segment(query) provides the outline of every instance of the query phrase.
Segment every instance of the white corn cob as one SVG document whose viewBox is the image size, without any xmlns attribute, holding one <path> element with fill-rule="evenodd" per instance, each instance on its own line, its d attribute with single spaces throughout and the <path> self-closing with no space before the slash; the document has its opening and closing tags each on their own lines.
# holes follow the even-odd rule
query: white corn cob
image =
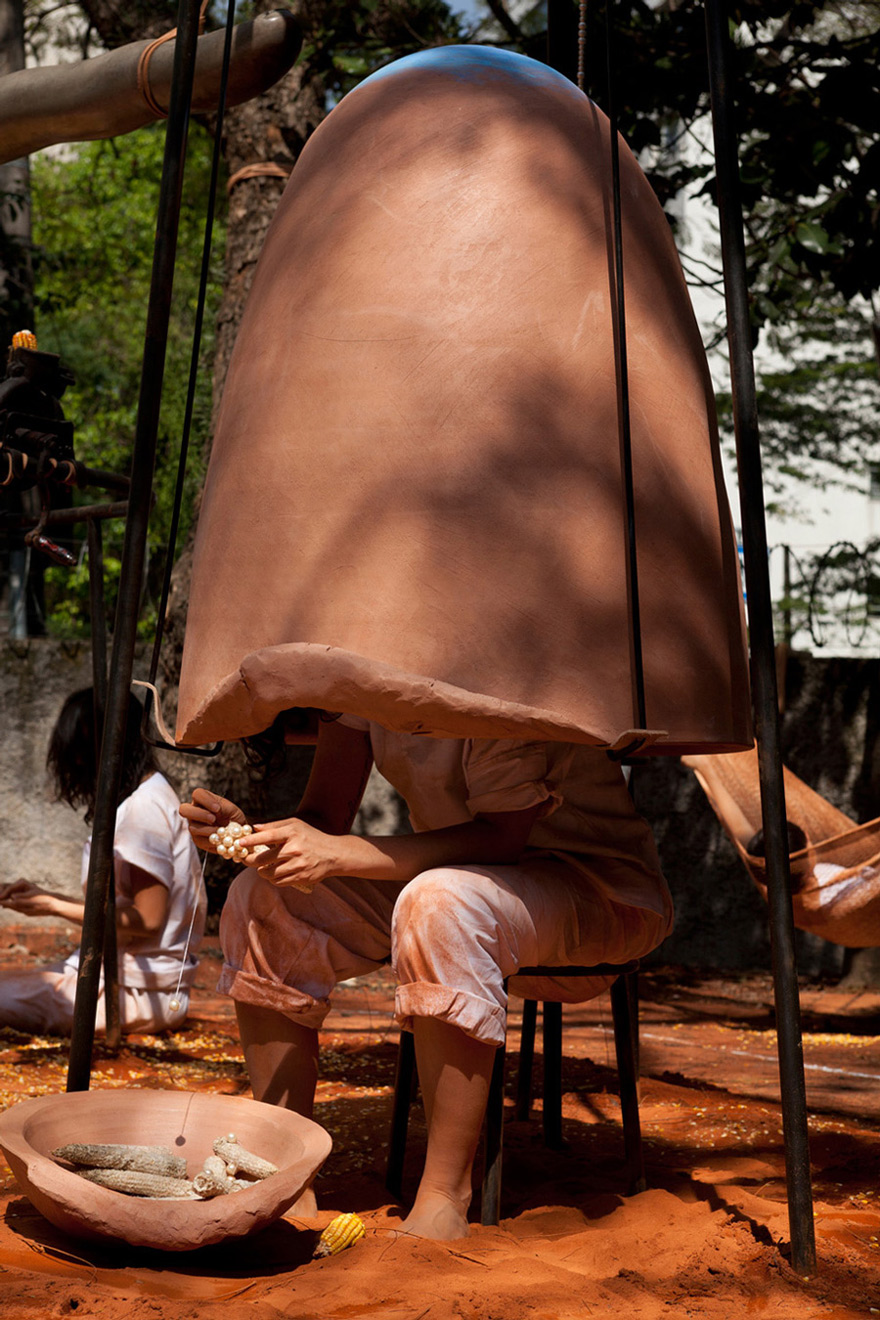
<svg viewBox="0 0 880 1320">
<path fill-rule="evenodd" d="M 279 1172 L 275 1165 L 248 1151 L 239 1144 L 234 1134 L 216 1139 L 212 1144 L 214 1153 L 225 1161 L 227 1173 L 232 1176 L 239 1172 L 255 1179 L 263 1179 Z"/>
<path fill-rule="evenodd" d="M 72 1143 L 58 1148 L 52 1152 L 53 1157 L 89 1168 L 130 1170 L 176 1178 L 186 1178 L 186 1161 L 166 1147 L 152 1146 Z"/>
<path fill-rule="evenodd" d="M 194 1199 L 193 1185 L 187 1180 L 131 1170 L 115 1169 L 79 1169 L 78 1174 L 89 1181 L 116 1191 L 135 1196 L 158 1198 Z"/>
<path fill-rule="evenodd" d="M 313 1258 L 323 1258 L 338 1253 L 355 1243 L 365 1236 L 365 1228 L 359 1217 L 353 1213 L 345 1213 L 337 1216 L 325 1227 L 313 1252 Z"/>
<path fill-rule="evenodd" d="M 211 1155 L 206 1158 L 203 1168 L 194 1176 L 192 1185 L 195 1192 L 201 1199 L 209 1199 L 219 1195 L 227 1194 L 235 1189 L 235 1182 L 227 1172 L 227 1165 L 223 1158 L 217 1155 Z"/>
</svg>

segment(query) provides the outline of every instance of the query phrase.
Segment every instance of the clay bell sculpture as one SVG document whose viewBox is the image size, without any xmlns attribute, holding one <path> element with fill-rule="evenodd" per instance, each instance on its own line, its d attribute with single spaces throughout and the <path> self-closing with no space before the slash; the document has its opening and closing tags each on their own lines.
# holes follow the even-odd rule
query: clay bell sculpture
<svg viewBox="0 0 880 1320">
<path fill-rule="evenodd" d="M 610 137 L 607 119 L 572 83 L 545 66 L 510 52 L 463 46 L 436 49 L 400 60 L 367 79 L 335 107 L 301 153 L 265 242 L 227 378 L 198 529 L 179 700 L 178 738 L 185 743 L 238 738 L 266 728 L 280 710 L 298 705 L 358 714 L 393 729 L 439 736 L 530 737 L 663 750 L 736 749 L 752 743 L 738 558 L 722 478 L 712 395 L 704 353 L 667 220 L 637 162 L 621 142 L 622 218 L 644 713 L 635 701 L 634 626 L 615 368 Z"/>
</svg>

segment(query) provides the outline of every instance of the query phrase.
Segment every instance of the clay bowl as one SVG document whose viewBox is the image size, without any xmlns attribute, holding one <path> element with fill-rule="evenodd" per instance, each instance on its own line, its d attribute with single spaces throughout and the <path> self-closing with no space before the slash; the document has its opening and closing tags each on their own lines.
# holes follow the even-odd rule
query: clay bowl
<svg viewBox="0 0 880 1320">
<path fill-rule="evenodd" d="M 321 1126 L 293 1112 L 246 1098 L 188 1092 L 131 1089 L 75 1092 L 24 1100 L 0 1115 L 0 1146 L 23 1193 L 53 1225 L 78 1238 L 105 1242 L 109 1239 L 169 1251 L 185 1251 L 257 1231 L 284 1213 L 310 1184 L 331 1149 L 331 1138 Z M 91 1183 L 54 1161 L 50 1151 L 70 1142 L 163 1145 L 186 1158 L 190 1178 L 200 1169 L 216 1138 L 233 1132 L 242 1146 L 277 1165 L 279 1172 L 249 1188 L 205 1201 L 154 1200 L 126 1195 Z"/>
</svg>

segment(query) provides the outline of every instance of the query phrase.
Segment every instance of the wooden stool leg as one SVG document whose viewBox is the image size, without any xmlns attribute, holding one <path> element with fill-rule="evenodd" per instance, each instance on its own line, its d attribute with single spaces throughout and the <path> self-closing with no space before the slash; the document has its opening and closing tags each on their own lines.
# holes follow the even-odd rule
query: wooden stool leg
<svg viewBox="0 0 880 1320">
<path fill-rule="evenodd" d="M 561 1072 L 562 1050 L 562 1003 L 549 1001 L 542 1004 L 543 1022 L 543 1046 L 544 1068 L 543 1097 L 543 1127 L 545 1144 L 551 1149 L 562 1149 L 565 1144 L 562 1137 L 562 1091 Z"/>
<path fill-rule="evenodd" d="M 500 1217 L 502 1163 L 505 1048 L 502 1044 L 496 1052 L 490 1086 L 486 1114 L 484 1136 L 484 1173 L 482 1187 L 481 1220 L 482 1225 L 498 1225 Z"/>
<path fill-rule="evenodd" d="M 630 1013 L 633 991 L 626 984 L 634 972 L 615 980 L 611 988 L 611 996 L 626 1160 L 630 1194 L 644 1190 L 646 1185 L 639 1112 L 637 1059 L 635 1043 L 636 1026 Z"/>
<path fill-rule="evenodd" d="M 395 1082 L 392 1118 L 389 1142 L 389 1152 L 386 1170 L 386 1186 L 396 1197 L 400 1196 L 407 1138 L 409 1114 L 417 1079 L 414 1040 L 411 1032 L 401 1031 L 400 1035 Z"/>
<path fill-rule="evenodd" d="M 523 1003 L 520 1045 L 520 1057 L 515 1105 L 515 1116 L 517 1120 L 528 1121 L 531 1105 L 534 1046 L 537 1016 L 537 1001 L 526 999 Z"/>
</svg>

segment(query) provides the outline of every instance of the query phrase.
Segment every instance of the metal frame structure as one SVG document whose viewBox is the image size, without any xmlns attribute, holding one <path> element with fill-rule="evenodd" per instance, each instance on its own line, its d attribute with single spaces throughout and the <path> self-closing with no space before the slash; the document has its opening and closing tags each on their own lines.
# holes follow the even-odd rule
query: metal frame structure
<svg viewBox="0 0 880 1320">
<path fill-rule="evenodd" d="M 199 20 L 199 0 L 181 0 L 158 210 L 156 236 L 146 328 L 141 382 L 131 470 L 131 486 L 107 689 L 90 859 L 87 879 L 81 949 L 67 1081 L 68 1092 L 89 1089 L 101 960 L 113 872 L 113 847 L 129 694 L 132 678 L 141 585 L 144 569 L 173 279 Z"/>
<path fill-rule="evenodd" d="M 792 1262 L 800 1273 L 815 1270 L 816 1256 L 809 1155 L 806 1092 L 796 961 L 780 739 L 777 685 L 760 442 L 750 322 L 737 145 L 729 71 L 729 23 L 725 0 L 705 0 L 706 27 L 733 404 L 752 666 L 753 705 L 759 760 L 763 826 L 765 839 L 771 944 Z"/>
<path fill-rule="evenodd" d="M 788 887 L 788 862 L 761 461 L 749 319 L 737 151 L 728 68 L 729 29 L 725 0 L 705 0 L 709 77 L 712 105 L 748 602 L 755 722 L 759 751 L 764 832 L 766 837 L 769 907 L 793 1267 L 802 1273 L 812 1271 L 816 1263 L 808 1153 L 805 1087 L 791 899 Z M 141 385 L 132 469 L 132 481 L 107 694 L 80 968 L 67 1089 L 88 1089 L 100 962 L 112 870 L 112 851 L 127 699 L 131 682 L 141 577 L 143 571 L 176 244 L 178 217 L 198 26 L 198 0 L 181 0 Z M 548 0 L 549 62 L 563 51 L 570 66 L 577 9 L 567 0 Z"/>
</svg>

